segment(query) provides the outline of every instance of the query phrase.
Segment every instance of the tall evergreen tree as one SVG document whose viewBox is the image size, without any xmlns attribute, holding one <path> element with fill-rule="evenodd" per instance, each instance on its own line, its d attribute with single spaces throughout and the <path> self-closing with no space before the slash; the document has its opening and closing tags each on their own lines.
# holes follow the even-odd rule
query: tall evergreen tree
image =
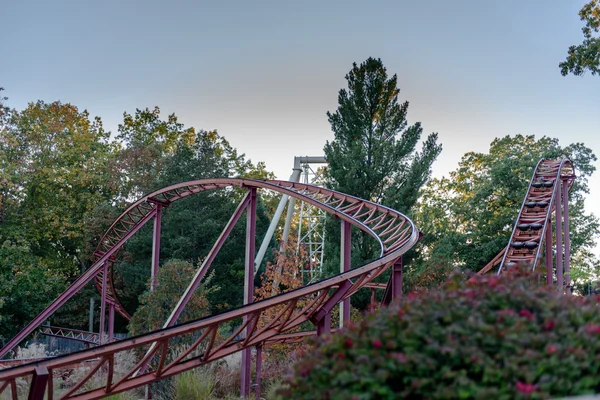
<svg viewBox="0 0 600 400">
<path fill-rule="evenodd" d="M 421 152 L 415 150 L 423 130 L 419 122 L 409 126 L 407 120 L 408 102 L 398 103 L 398 97 L 400 90 L 397 86 L 397 75 L 388 78 L 386 69 L 380 59 L 370 58 L 358 66 L 355 62 L 352 69 L 346 76 L 349 89 L 341 89 L 338 98 L 338 109 L 333 113 L 327 113 L 334 135 L 334 140 L 327 143 L 324 149 L 329 166 L 327 170 L 328 183 L 334 188 L 343 192 L 390 206 L 403 212 L 408 212 L 417 200 L 419 190 L 429 177 L 432 164 L 440 153 L 442 148 L 437 142 L 437 133 L 430 134 L 424 142 Z"/>
<path fill-rule="evenodd" d="M 339 191 L 386 205 L 407 214 L 418 199 L 419 191 L 429 178 L 432 164 L 443 149 L 436 133 L 430 134 L 423 143 L 421 151 L 416 150 L 423 130 L 419 122 L 409 126 L 407 120 L 408 102 L 399 103 L 398 98 L 400 90 L 397 86 L 397 76 L 388 77 L 387 71 L 380 59 L 369 58 L 358 66 L 355 62 L 352 69 L 346 76 L 348 88 L 339 90 L 338 107 L 334 113 L 327 113 L 334 135 L 334 140 L 326 144 L 324 151 L 329 165 L 326 171 L 327 186 Z M 354 231 L 352 265 L 357 266 L 377 257 L 379 247 L 366 233 Z M 326 251 L 328 255 L 324 269 L 330 274 L 339 269 L 339 223 L 328 222 Z M 353 298 L 353 303 L 361 309 L 368 303 L 367 295 Z"/>
</svg>

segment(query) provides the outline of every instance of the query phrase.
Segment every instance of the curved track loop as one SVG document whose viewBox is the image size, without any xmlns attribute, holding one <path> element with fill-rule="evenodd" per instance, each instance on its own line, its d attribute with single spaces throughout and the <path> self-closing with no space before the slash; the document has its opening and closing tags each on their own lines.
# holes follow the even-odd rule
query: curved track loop
<svg viewBox="0 0 600 400">
<path fill-rule="evenodd" d="M 267 189 L 291 196 L 314 205 L 368 233 L 379 242 L 381 250 L 379 259 L 352 270 L 296 290 L 217 315 L 87 350 L 0 371 L 0 393 L 15 386 L 18 379 L 29 377 L 34 379 L 45 371 L 52 377 L 83 363 L 93 366 L 88 374 L 56 398 L 65 399 L 94 399 L 129 390 L 210 362 L 248 347 L 280 342 L 295 341 L 304 334 L 296 332 L 300 325 L 309 321 L 318 324 L 333 306 L 365 286 L 391 266 L 418 241 L 419 234 L 412 221 L 402 214 L 387 207 L 330 190 L 306 184 L 278 181 L 260 181 L 241 179 L 214 179 L 188 182 L 168 187 L 148 195 L 131 206 L 113 224 L 103 238 L 97 254 L 98 260 L 83 276 L 84 284 L 75 282 L 81 287 L 99 274 L 108 261 L 130 236 L 153 217 L 158 206 L 167 206 L 174 201 L 205 190 L 234 186 Z M 119 369 L 121 354 L 134 350 L 140 354 L 150 349 L 134 368 Z M 192 343 L 176 357 L 171 354 L 171 350 L 185 339 Z M 48 399 L 53 400 L 53 379 L 41 382 Z M 229 326 L 237 326 L 233 332 L 222 334 Z M 119 304 L 115 291 L 111 293 L 113 303 Z M 139 370 L 150 362 L 148 369 Z"/>
<path fill-rule="evenodd" d="M 311 185 L 277 180 L 265 181 L 236 180 L 228 179 L 218 179 L 214 180 L 194 181 L 170 186 L 153 193 L 141 199 L 129 207 L 111 226 L 102 238 L 95 252 L 96 262 L 100 260 L 102 256 L 113 249 L 128 232 L 145 216 L 154 211 L 157 205 L 165 207 L 178 200 L 196 193 L 217 188 L 222 188 L 234 185 L 270 189 L 280 192 L 310 203 L 340 217 L 345 216 L 350 217 L 349 221 L 375 238 L 379 243 L 381 250 L 380 255 L 393 250 L 405 241 L 415 229 L 411 222 L 404 216 L 386 207 L 334 191 Z M 114 261 L 114 254 L 109 261 L 107 281 L 107 300 L 115 305 L 115 309 L 126 319 L 131 318 L 120 302 L 114 287 L 114 275 L 112 266 Z M 102 292 L 103 272 L 101 269 L 95 278 L 96 288 Z"/>
<path fill-rule="evenodd" d="M 574 169 L 570 160 L 565 157 L 559 160 L 541 159 L 536 166 L 519 213 L 514 225 L 512 233 L 507 247 L 503 249 L 483 268 L 477 274 L 484 274 L 497 267 L 497 275 L 505 269 L 521 264 L 527 265 L 534 269 L 539 260 L 542 246 L 542 239 L 551 222 L 551 216 L 556 207 L 558 200 L 561 180 L 566 179 L 572 184 L 574 175 Z"/>
</svg>

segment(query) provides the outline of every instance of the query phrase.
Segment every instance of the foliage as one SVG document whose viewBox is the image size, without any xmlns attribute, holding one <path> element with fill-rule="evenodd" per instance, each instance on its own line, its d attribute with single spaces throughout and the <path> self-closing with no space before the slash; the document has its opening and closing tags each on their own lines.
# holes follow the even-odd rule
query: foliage
<svg viewBox="0 0 600 400">
<path fill-rule="evenodd" d="M 560 69 L 563 76 L 571 73 L 575 75 L 580 75 L 584 74 L 586 70 L 591 72 L 592 75 L 600 74 L 600 37 L 594 37 L 594 33 L 598 33 L 600 29 L 600 0 L 590 0 L 590 2 L 584 5 L 579 12 L 580 19 L 586 23 L 582 30 L 584 35 L 584 39 L 583 43 L 577 46 L 569 46 L 567 59 L 559 64 Z"/>
<path fill-rule="evenodd" d="M 163 213 L 161 240 L 161 259 L 195 260 L 206 256 L 240 201 L 244 192 L 240 190 L 210 190 L 173 203 Z M 273 177 L 261 163 L 253 164 L 214 131 L 197 131 L 192 142 L 179 143 L 172 154 L 164 154 L 160 169 L 145 185 L 153 190 L 177 183 L 197 179 L 237 176 L 265 179 Z M 235 227 L 211 267 L 214 272 L 213 284 L 230 289 L 208 293 L 212 313 L 242 304 L 245 231 L 242 219 Z M 121 300 L 128 310 L 135 310 L 138 305 L 138 294 L 144 290 L 151 261 L 152 228 L 143 229 L 131 239 L 121 254 L 116 267 L 117 273 L 128 285 L 118 285 Z M 269 223 L 265 209 L 265 199 L 261 197 L 257 208 L 257 238 Z"/>
<path fill-rule="evenodd" d="M 417 258 L 410 268 L 409 274 L 417 274 L 429 268 L 451 269 L 458 266 L 479 270 L 499 252 L 507 243 L 535 166 L 541 158 L 557 159 L 565 155 L 571 159 L 576 169 L 577 178 L 569 194 L 570 206 L 571 252 L 574 270 L 593 272 L 598 269 L 598 262 L 590 252 L 594 245 L 600 226 L 597 217 L 584 213 L 584 194 L 589 192 L 588 179 L 595 170 L 593 163 L 597 159 L 591 150 L 580 143 L 574 143 L 562 148 L 557 139 L 545 137 L 536 140 L 534 136 L 515 135 L 496 139 L 492 142 L 488 153 L 469 152 L 462 157 L 458 169 L 450 173 L 449 177 L 434 179 L 423 190 L 423 195 L 414 215 L 416 223 L 425 235 L 418 251 Z"/>
<path fill-rule="evenodd" d="M 156 284 L 154 291 L 147 290 L 141 297 L 140 306 L 132 317 L 129 326 L 130 333 L 135 336 L 162 328 L 168 317 L 194 276 L 196 270 L 192 264 L 181 260 L 168 260 L 160 269 L 155 278 Z M 179 324 L 200 318 L 208 315 L 209 305 L 206 296 L 207 290 L 205 286 L 211 279 L 207 279 L 193 293 L 178 320 Z M 209 290 L 217 290 L 218 288 L 213 287 Z M 150 287 L 151 281 L 147 286 Z"/>
<path fill-rule="evenodd" d="M 161 120 L 159 106 L 152 109 L 137 109 L 134 116 L 125 112 L 123 116 L 123 123 L 119 125 L 117 139 L 123 142 L 124 148 L 119 152 L 118 161 L 117 177 L 122 180 L 122 196 L 126 199 L 135 199 L 155 189 L 155 179 L 162 169 L 168 156 L 172 156 L 180 145 L 184 147 L 191 144 L 194 140 L 196 133 L 194 128 L 184 128 L 183 124 L 179 123 L 175 114 L 169 115 L 166 120 Z"/>
<path fill-rule="evenodd" d="M 0 237 L 14 241 L 14 235 L 24 237 L 29 244 L 31 253 L 44 259 L 50 269 L 69 274 L 73 274 L 86 267 L 87 258 L 81 252 L 91 234 L 99 234 L 82 228 L 81 222 L 90 216 L 101 203 L 113 197 L 116 189 L 108 174 L 111 158 L 114 154 L 114 147 L 108 143 L 109 133 L 105 131 L 99 118 L 90 119 L 88 111 L 80 112 L 75 106 L 58 102 L 48 103 L 40 101 L 31 104 L 23 111 L 11 110 L 5 128 L 0 134 L 0 175 L 2 179 L 3 218 L 0 227 Z"/>
<path fill-rule="evenodd" d="M 395 305 L 368 316 L 364 321 L 342 333 L 318 339 L 315 350 L 305 353 L 304 359 L 297 364 L 288 395 L 295 399 L 335 398 L 364 399 L 426 398 L 433 399 L 460 398 L 491 398 L 498 399 L 559 397 L 597 392 L 600 375 L 600 365 L 597 354 L 600 350 L 600 316 L 597 312 L 598 297 L 581 297 L 559 294 L 554 287 L 538 287 L 530 277 L 515 271 L 512 275 L 479 277 L 474 284 L 465 284 L 463 275 L 454 275 L 441 290 L 410 294 Z"/>
<path fill-rule="evenodd" d="M 289 237 L 288 242 L 282 245 L 280 249 L 274 251 L 275 255 L 274 257 L 275 263 L 267 262 L 266 271 L 261 276 L 261 284 L 255 288 L 254 300 L 258 301 L 270 298 L 280 294 L 285 293 L 303 286 L 303 272 L 309 269 L 311 265 L 305 246 L 298 246 L 296 237 Z M 290 343 L 288 344 L 274 344 L 267 347 L 263 353 L 263 358 L 266 364 L 276 364 L 283 360 L 289 359 L 290 354 L 296 352 L 302 347 L 302 343 Z M 277 315 L 283 311 L 286 305 L 277 305 L 266 310 L 261 314 L 261 318 L 258 322 L 258 328 L 261 328 L 274 319 Z M 307 299 L 300 299 L 295 307 L 300 308 L 306 306 Z M 299 331 L 302 329 L 298 328 L 294 331 Z"/>
<path fill-rule="evenodd" d="M 338 108 L 335 113 L 327 113 L 334 135 L 334 140 L 326 144 L 324 150 L 329 165 L 326 172 L 328 181 L 332 188 L 362 198 L 385 204 L 401 211 L 408 211 L 417 199 L 419 189 L 429 177 L 431 165 L 441 151 L 441 146 L 437 144 L 437 134 L 432 134 L 424 141 L 422 152 L 416 152 L 415 148 L 422 134 L 422 128 L 419 122 L 409 127 L 407 121 L 408 102 L 399 105 L 398 98 L 400 90 L 397 86 L 397 75 L 388 78 L 386 69 L 380 59 L 369 58 L 359 66 L 355 62 L 351 71 L 346 76 L 348 83 L 348 89 L 341 89 L 338 98 Z"/>
<path fill-rule="evenodd" d="M 429 178 L 432 164 L 443 149 L 437 141 L 437 133 L 430 134 L 423 142 L 421 151 L 415 150 L 423 131 L 419 122 L 409 126 L 407 120 L 408 102 L 398 103 L 400 90 L 397 86 L 397 76 L 388 77 L 387 71 L 380 59 L 369 58 L 358 66 L 355 62 L 346 77 L 348 88 L 339 90 L 337 111 L 327 113 L 334 135 L 334 141 L 326 143 L 324 150 L 328 164 L 325 174 L 328 187 L 352 195 L 386 205 L 402 212 L 409 212 L 417 200 L 420 188 Z M 378 256 L 378 245 L 364 231 L 353 234 L 352 265 L 361 265 Z M 337 271 L 340 233 L 339 223 L 330 220 L 327 225 L 326 243 L 327 261 L 325 268 L 327 272 Z M 368 295 L 365 295 L 362 303 L 368 302 Z"/>
</svg>

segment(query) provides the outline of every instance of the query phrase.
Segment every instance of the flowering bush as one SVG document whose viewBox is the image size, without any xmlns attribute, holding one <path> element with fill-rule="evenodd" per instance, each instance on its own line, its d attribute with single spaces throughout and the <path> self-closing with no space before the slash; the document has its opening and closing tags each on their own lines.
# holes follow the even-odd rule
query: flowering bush
<svg viewBox="0 0 600 400">
<path fill-rule="evenodd" d="M 422 398 L 432 399 L 467 398 L 502 399 L 525 398 L 537 399 L 600 392 L 600 315 L 597 297 L 580 297 L 558 294 L 556 288 L 537 286 L 537 281 L 517 271 L 509 276 L 488 276 L 478 278 L 474 283 L 466 284 L 464 277 L 455 274 L 439 290 L 409 294 L 399 303 L 372 314 L 343 333 L 316 339 L 316 350 L 306 352 L 289 381 L 288 395 L 295 399 L 377 399 Z"/>
</svg>

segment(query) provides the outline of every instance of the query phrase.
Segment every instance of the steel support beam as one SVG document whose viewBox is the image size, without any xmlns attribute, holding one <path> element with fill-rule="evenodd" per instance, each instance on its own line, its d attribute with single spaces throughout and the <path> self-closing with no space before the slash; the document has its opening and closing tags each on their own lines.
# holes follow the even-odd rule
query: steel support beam
<svg viewBox="0 0 600 400">
<path fill-rule="evenodd" d="M 349 271 L 351 267 L 351 224 L 346 221 L 341 221 L 341 235 L 340 258 L 340 272 L 343 273 Z M 342 328 L 350 321 L 350 299 L 349 297 L 340 302 L 340 316 L 339 327 Z"/>
<path fill-rule="evenodd" d="M 158 273 L 160 259 L 161 231 L 162 205 L 158 203 L 156 205 L 156 213 L 154 219 L 153 233 L 152 252 L 151 280 L 150 290 L 153 291 L 157 285 L 155 280 Z"/>
<path fill-rule="evenodd" d="M 28 397 L 28 400 L 43 400 L 45 393 L 48 379 L 50 379 L 48 370 L 45 366 L 40 366 L 35 369 L 32 380 Z M 12 395 L 16 398 L 16 396 Z"/>
<path fill-rule="evenodd" d="M 256 383 L 255 390 L 256 400 L 260 400 L 261 398 L 261 384 L 262 362 L 262 346 L 260 345 L 256 347 Z"/>
<path fill-rule="evenodd" d="M 266 252 L 282 215 L 289 198 L 288 194 L 283 194 L 276 210 L 271 220 L 270 224 L 255 258 L 255 268 L 256 266 L 255 274 L 258 273 Z M 290 182 L 298 182 L 300 177 L 301 169 L 294 169 L 290 177 Z M 293 205 L 291 208 L 293 213 Z M 288 229 L 288 235 L 289 233 L 289 227 Z M 287 224 L 287 217 L 286 222 Z M 290 223 L 291 225 L 291 218 Z M 287 235 L 286 240 L 287 242 Z"/>
<path fill-rule="evenodd" d="M 403 277 L 402 273 L 403 267 L 403 260 L 401 256 L 394 264 L 392 268 L 392 277 L 391 275 L 392 283 L 392 300 L 396 300 L 402 297 L 402 293 Z"/>
<path fill-rule="evenodd" d="M 114 338 L 114 324 L 115 310 L 115 306 L 112 302 L 110 303 L 109 304 L 108 325 L 108 341 L 111 342 Z"/>
<path fill-rule="evenodd" d="M 108 265 L 110 261 L 106 260 L 103 267 L 102 286 L 101 300 L 100 323 L 99 331 L 100 337 L 100 344 L 104 344 L 105 340 L 104 336 L 106 331 L 105 332 L 106 314 L 106 295 L 107 289 L 108 269 Z"/>
<path fill-rule="evenodd" d="M 350 280 L 346 280 L 341 283 L 337 289 L 321 307 L 319 311 L 312 316 L 311 321 L 312 323 L 318 326 L 322 319 L 327 317 L 330 313 L 334 306 L 339 303 L 342 298 L 348 291 L 352 287 L 352 283 Z"/>
<path fill-rule="evenodd" d="M 554 281 L 553 261 L 552 244 L 552 217 L 550 212 L 550 216 L 549 214 L 545 234 L 545 253 L 546 275 L 546 282 L 548 286 L 553 285 Z"/>
<path fill-rule="evenodd" d="M 17 345 L 31 333 L 49 317 L 54 312 L 59 308 L 75 294 L 80 290 L 91 280 L 95 277 L 103 266 L 113 254 L 119 250 L 121 246 L 143 226 L 150 219 L 154 216 L 155 210 L 152 210 L 137 222 L 135 226 L 125 235 L 107 252 L 94 264 L 78 278 L 72 283 L 70 287 L 66 290 L 33 320 L 20 332 L 0 350 L 0 359 L 6 355 L 9 351 Z"/>
<path fill-rule="evenodd" d="M 244 306 L 253 302 L 254 286 L 254 269 L 255 251 L 256 229 L 256 213 L 257 195 L 256 188 L 249 188 L 249 201 L 247 206 L 246 239 L 245 268 L 244 293 Z M 241 383 L 241 393 L 242 397 L 246 397 L 250 395 L 251 352 L 251 347 L 242 350 Z M 247 326 L 245 332 L 247 338 L 251 333 L 250 331 L 251 327 Z M 244 318 L 245 323 L 247 320 L 247 314 Z"/>
<path fill-rule="evenodd" d="M 250 191 L 239 204 L 235 211 L 201 265 L 196 272 L 194 277 L 183 294 L 167 320 L 163 326 L 165 328 L 172 326 L 176 323 L 178 318 L 196 289 L 205 275 L 228 237 L 239 219 L 248 205 L 251 198 Z"/>
<path fill-rule="evenodd" d="M 324 315 L 324 316 L 317 324 L 317 335 L 320 336 L 326 333 L 330 333 L 331 331 L 331 315 L 332 314 L 328 313 Z"/>
<path fill-rule="evenodd" d="M 571 293 L 570 261 L 570 240 L 569 217 L 569 206 L 568 189 L 569 191 L 568 179 L 562 179 L 563 195 L 563 218 L 564 230 L 563 228 L 564 236 L 564 277 L 566 288 L 566 293 Z"/>
<path fill-rule="evenodd" d="M 163 325 L 163 329 L 170 327 L 176 324 L 179 317 L 208 270 L 239 219 L 248 206 L 251 199 L 251 192 L 249 191 L 239 204 L 223 230 L 201 265 L 197 270 L 192 280 L 182 295 L 177 304 Z M 155 349 L 155 344 L 152 344 L 146 354 L 150 353 Z M 141 371 L 144 371 L 148 363 L 145 363 L 136 374 Z"/>
<path fill-rule="evenodd" d="M 563 273 L 563 244 L 562 237 L 563 239 L 562 230 L 562 195 L 561 180 L 557 179 L 555 183 L 556 188 L 555 199 L 555 206 L 556 220 L 555 224 L 556 244 L 556 270 L 557 282 L 558 290 L 562 292 L 564 290 Z"/>
</svg>

